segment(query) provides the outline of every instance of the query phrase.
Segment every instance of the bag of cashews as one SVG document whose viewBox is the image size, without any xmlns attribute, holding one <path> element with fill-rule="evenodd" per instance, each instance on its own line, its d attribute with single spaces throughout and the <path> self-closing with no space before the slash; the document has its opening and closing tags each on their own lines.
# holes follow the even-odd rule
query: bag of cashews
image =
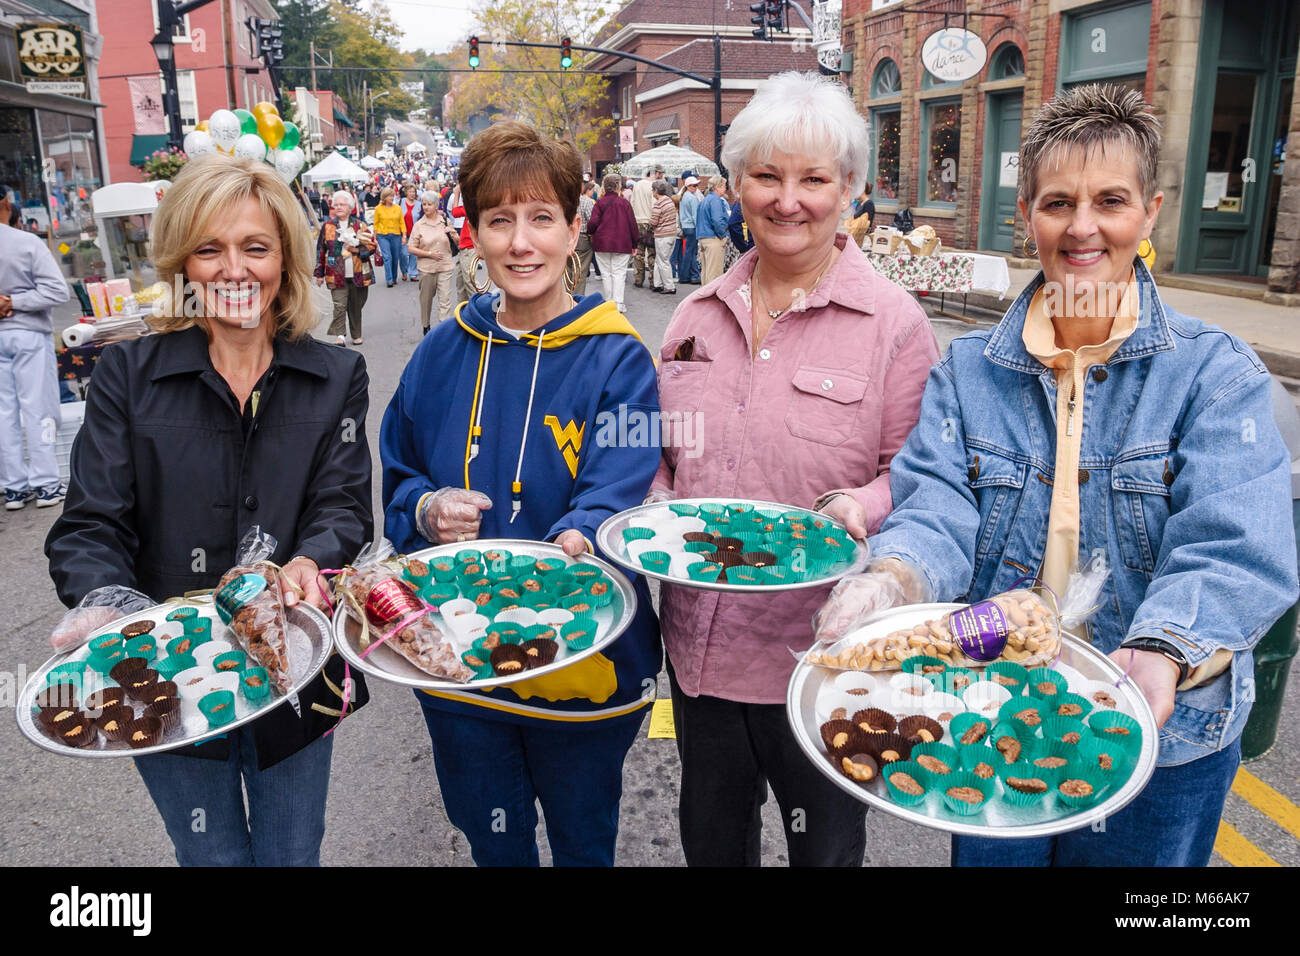
<svg viewBox="0 0 1300 956">
<path fill-rule="evenodd" d="M 838 670 L 885 671 L 901 669 L 904 661 L 917 656 L 927 656 L 952 666 L 978 667 L 1000 660 L 1013 661 L 1030 668 L 1055 660 L 1061 644 L 1060 618 L 1056 608 L 1033 589 L 1014 589 L 916 625 L 865 641 L 843 640 L 822 651 L 808 653 L 807 662 Z"/>
</svg>

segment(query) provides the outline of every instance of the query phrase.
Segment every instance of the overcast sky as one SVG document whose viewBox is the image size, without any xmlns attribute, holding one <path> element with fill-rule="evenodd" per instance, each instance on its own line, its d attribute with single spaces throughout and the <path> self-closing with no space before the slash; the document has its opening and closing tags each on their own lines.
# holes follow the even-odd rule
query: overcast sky
<svg viewBox="0 0 1300 956">
<path fill-rule="evenodd" d="M 472 0 L 384 0 L 403 31 L 402 50 L 412 51 L 418 48 L 443 54 L 460 45 L 468 37 L 473 20 L 471 8 Z"/>
</svg>

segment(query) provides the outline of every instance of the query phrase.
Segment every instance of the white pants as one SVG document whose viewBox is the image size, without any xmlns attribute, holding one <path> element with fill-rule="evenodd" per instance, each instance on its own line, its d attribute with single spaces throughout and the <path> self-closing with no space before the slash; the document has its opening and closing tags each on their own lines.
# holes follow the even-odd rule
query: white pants
<svg viewBox="0 0 1300 956">
<path fill-rule="evenodd" d="M 595 257 L 601 273 L 602 285 L 602 294 L 605 300 L 614 302 L 621 313 L 625 311 L 625 292 L 626 274 L 632 255 L 608 252 L 596 252 Z"/>
<path fill-rule="evenodd" d="M 56 455 L 56 443 L 60 414 L 56 364 L 51 334 L 22 329 L 5 329 L 0 320 L 0 478 L 6 490 L 34 490 L 60 483 Z M 24 462 L 23 434 L 26 438 L 27 457 Z"/>
<path fill-rule="evenodd" d="M 653 278 L 653 286 L 670 291 L 676 290 L 672 272 L 671 258 L 676 237 L 655 237 L 656 257 Z"/>
</svg>

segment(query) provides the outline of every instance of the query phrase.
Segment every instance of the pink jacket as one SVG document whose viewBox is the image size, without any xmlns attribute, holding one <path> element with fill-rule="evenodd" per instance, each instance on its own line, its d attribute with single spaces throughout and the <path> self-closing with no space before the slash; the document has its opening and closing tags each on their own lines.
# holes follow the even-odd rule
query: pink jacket
<svg viewBox="0 0 1300 956">
<path fill-rule="evenodd" d="M 872 534 L 890 511 L 889 464 L 918 420 L 920 403 L 930 367 L 938 360 L 937 341 L 924 313 L 910 295 L 874 271 L 863 253 L 841 233 L 834 240 L 844 250 L 819 287 L 808 296 L 805 310 L 788 312 L 773 324 L 756 357 L 751 357 L 750 280 L 759 252 L 752 249 L 719 279 L 692 294 L 676 311 L 661 346 L 659 384 L 665 448 L 653 489 L 671 489 L 677 497 L 756 498 L 808 508 L 827 491 L 844 490 L 863 504 Z M 661 632 L 678 680 L 685 693 L 759 704 L 782 704 L 795 661 L 787 648 L 802 651 L 812 644 L 811 616 L 829 595 L 829 585 L 768 596 L 724 594 L 665 584 L 661 593 Z M 678 347 L 693 335 L 693 361 L 674 361 Z M 674 414 L 694 424 L 694 432 L 669 426 Z"/>
</svg>

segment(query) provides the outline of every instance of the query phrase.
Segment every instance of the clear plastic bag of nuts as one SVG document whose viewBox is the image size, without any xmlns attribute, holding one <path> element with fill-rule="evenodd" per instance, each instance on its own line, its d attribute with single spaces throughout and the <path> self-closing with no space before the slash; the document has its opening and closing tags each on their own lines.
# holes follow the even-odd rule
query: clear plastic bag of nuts
<svg viewBox="0 0 1300 956">
<path fill-rule="evenodd" d="M 931 656 L 949 665 L 977 667 L 999 660 L 1015 661 L 1029 668 L 1055 660 L 1060 648 L 1060 619 L 1053 597 L 1046 598 L 1035 590 L 1019 588 L 871 640 L 857 641 L 850 636 L 824 649 L 809 651 L 806 662 L 838 670 L 887 671 L 901 669 L 904 661 L 917 656 Z"/>
</svg>

